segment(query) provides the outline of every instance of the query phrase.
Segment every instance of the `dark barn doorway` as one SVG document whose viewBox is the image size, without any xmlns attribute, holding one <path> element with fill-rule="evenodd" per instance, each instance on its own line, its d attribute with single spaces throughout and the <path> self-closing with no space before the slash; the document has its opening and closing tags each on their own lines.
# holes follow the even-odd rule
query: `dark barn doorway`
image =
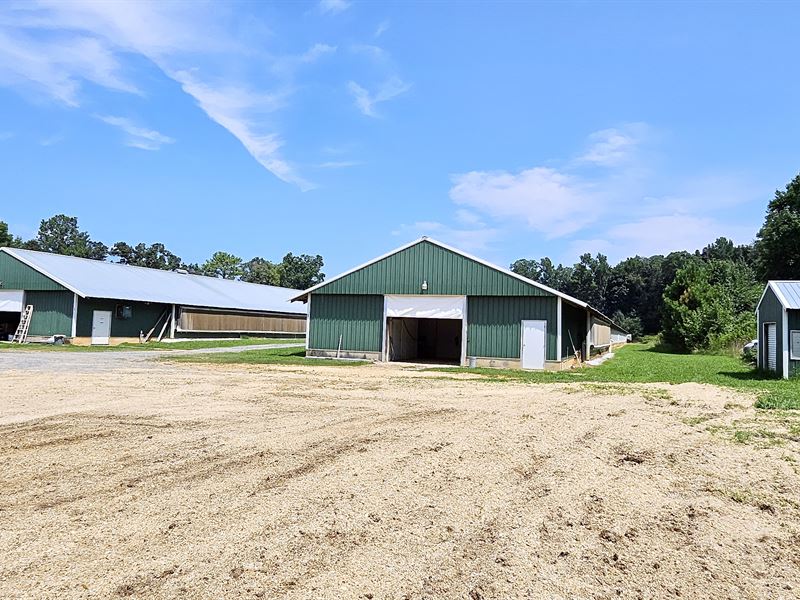
<svg viewBox="0 0 800 600">
<path fill-rule="evenodd" d="M 426 362 L 456 364 L 460 364 L 462 345 L 462 320 L 458 319 L 396 318 L 389 318 L 387 326 L 388 332 L 388 360 L 404 362 Z"/>
<path fill-rule="evenodd" d="M 0 340 L 6 341 L 15 333 L 21 318 L 21 314 L 18 312 L 0 312 Z"/>
</svg>

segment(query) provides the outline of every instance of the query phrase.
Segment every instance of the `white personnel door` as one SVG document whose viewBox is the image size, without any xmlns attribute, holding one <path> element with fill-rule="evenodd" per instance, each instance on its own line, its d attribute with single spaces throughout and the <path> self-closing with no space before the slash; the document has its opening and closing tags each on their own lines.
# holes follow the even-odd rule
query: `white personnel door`
<svg viewBox="0 0 800 600">
<path fill-rule="evenodd" d="M 111 321 L 112 315 L 111 311 L 96 311 L 93 311 L 91 343 L 93 345 L 109 345 L 111 327 Z"/>
<path fill-rule="evenodd" d="M 545 366 L 546 350 L 546 332 L 547 322 L 543 320 L 527 320 L 522 322 L 522 340 L 521 361 L 523 369 L 536 369 L 543 370 Z"/>
<path fill-rule="evenodd" d="M 777 351 L 776 328 L 776 323 L 767 323 L 765 326 L 765 333 L 766 341 L 765 339 L 766 353 L 766 361 L 768 370 L 777 372 Z"/>
</svg>

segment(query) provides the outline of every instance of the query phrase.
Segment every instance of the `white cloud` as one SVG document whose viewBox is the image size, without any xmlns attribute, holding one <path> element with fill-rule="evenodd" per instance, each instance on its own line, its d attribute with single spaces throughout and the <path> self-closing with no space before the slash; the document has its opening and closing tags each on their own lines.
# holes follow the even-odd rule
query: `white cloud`
<svg viewBox="0 0 800 600">
<path fill-rule="evenodd" d="M 634 255 L 649 256 L 657 254 L 666 254 L 675 251 L 700 249 L 720 236 L 728 237 L 741 244 L 750 243 L 755 233 L 755 227 L 750 227 L 725 223 L 714 217 L 676 214 L 666 214 L 613 225 L 606 230 L 597 232 L 602 235 L 591 239 L 574 240 L 570 245 L 571 257 L 586 252 L 606 254 L 613 263 Z"/>
<path fill-rule="evenodd" d="M 249 62 L 256 72 L 265 58 L 260 49 L 238 42 L 229 31 L 234 31 L 225 5 L 163 2 L 107 2 L 42 0 L 0 9 L 0 84 L 33 87 L 72 107 L 80 106 L 82 85 L 86 81 L 121 92 L 141 93 L 137 87 L 122 76 L 122 60 L 128 54 L 138 54 L 148 59 L 192 96 L 209 117 L 235 136 L 258 162 L 277 177 L 305 189 L 312 188 L 280 154 L 283 141 L 266 115 L 285 105 L 287 92 L 254 90 L 240 82 Z M 310 63 L 335 49 L 331 46 L 317 44 L 295 60 Z M 154 145 L 153 141 L 135 142 L 140 147 Z"/>
<path fill-rule="evenodd" d="M 272 65 L 272 70 L 280 74 L 290 75 L 301 66 L 312 64 L 327 55 L 334 54 L 337 50 L 336 46 L 320 43 L 316 43 L 303 53 L 298 55 L 288 55 L 275 58 Z"/>
<path fill-rule="evenodd" d="M 318 9 L 321 14 L 337 14 L 347 10 L 350 6 L 350 2 L 343 0 L 321 0 L 318 4 Z"/>
<path fill-rule="evenodd" d="M 246 116 L 253 111 L 273 111 L 281 105 L 281 97 L 268 94 L 257 94 L 242 88 L 223 88 L 210 86 L 196 80 L 190 72 L 175 72 L 171 76 L 181 84 L 184 91 L 195 99 L 199 105 L 209 117 L 233 134 L 259 163 L 276 176 L 284 181 L 295 184 L 303 191 L 313 189 L 314 185 L 297 175 L 289 164 L 279 157 L 278 149 L 283 145 L 283 140 L 277 134 L 259 131 L 253 120 Z"/>
<path fill-rule="evenodd" d="M 135 85 L 124 80 L 120 73 L 121 67 L 110 48 L 100 40 L 84 36 L 77 36 L 57 42 L 44 42 L 22 34 L 12 34 L 0 29 L 0 85 L 20 85 L 43 93 L 72 107 L 80 106 L 79 91 L 83 80 L 114 90 L 131 93 L 140 93 Z"/>
<path fill-rule="evenodd" d="M 505 171 L 489 172 L 473 172 L 452 176 L 453 186 L 450 191 L 450 197 L 456 204 L 469 207 L 497 219 L 508 220 L 523 220 L 529 228 L 542 233 L 549 237 L 557 237 L 576 232 L 596 217 L 597 195 L 588 184 L 575 177 L 547 167 L 536 167 L 515 173 Z"/>
<path fill-rule="evenodd" d="M 329 162 L 324 162 L 318 165 L 321 168 L 331 169 L 335 169 L 348 168 L 362 165 L 363 163 L 360 161 L 327 161 Z"/>
<path fill-rule="evenodd" d="M 378 38 L 389 29 L 390 25 L 390 20 L 382 20 L 378 25 L 373 35 L 374 38 Z"/>
<path fill-rule="evenodd" d="M 640 122 L 592 133 L 588 138 L 585 152 L 577 158 L 563 161 L 563 166 L 536 166 L 518 171 L 475 171 L 454 175 L 449 195 L 455 205 L 454 222 L 467 225 L 471 219 L 485 227 L 495 227 L 507 237 L 515 231 L 537 232 L 546 240 L 561 238 L 566 241 L 557 246 L 566 251 L 561 259 L 569 263 L 584 252 L 603 252 L 615 261 L 634 255 L 649 255 L 687 249 L 697 249 L 723 235 L 741 243 L 751 242 L 758 224 L 744 226 L 737 223 L 737 212 L 764 197 L 764 189 L 739 173 L 703 173 L 686 176 L 677 181 L 663 177 L 664 168 L 656 168 L 648 149 L 654 142 L 650 127 Z"/>
<path fill-rule="evenodd" d="M 14 136 L 14 132 L 5 131 L 4 132 L 0 132 L 0 141 L 2 141 L 10 139 Z"/>
<path fill-rule="evenodd" d="M 55 134 L 42 139 L 38 142 L 41 146 L 46 147 L 52 146 L 57 144 L 64 140 L 64 136 L 60 134 Z"/>
<path fill-rule="evenodd" d="M 375 108 L 376 105 L 387 101 L 405 93 L 411 88 L 410 84 L 404 82 L 397 77 L 392 77 L 386 81 L 373 93 L 353 81 L 348 82 L 348 89 L 353 96 L 357 107 L 365 116 L 375 117 L 379 116 Z"/>
<path fill-rule="evenodd" d="M 579 157 L 578 161 L 608 167 L 617 166 L 630 159 L 646 135 L 647 131 L 646 125 L 642 123 L 631 123 L 618 128 L 605 129 L 591 134 L 588 139 L 589 146 L 584 154 Z"/>
<path fill-rule="evenodd" d="M 436 239 L 468 252 L 486 251 L 499 234 L 498 230 L 491 228 L 454 228 L 436 221 L 419 221 L 414 223 L 402 225 L 391 233 L 396 236 L 401 236 L 408 241 L 424 236 L 429 236 Z"/>
<path fill-rule="evenodd" d="M 125 145 L 140 149 L 153 151 L 159 150 L 162 145 L 173 143 L 173 139 L 157 131 L 148 129 L 137 125 L 129 119 L 124 117 L 97 115 L 98 119 L 108 124 L 116 127 L 122 130 L 126 135 Z"/>
</svg>

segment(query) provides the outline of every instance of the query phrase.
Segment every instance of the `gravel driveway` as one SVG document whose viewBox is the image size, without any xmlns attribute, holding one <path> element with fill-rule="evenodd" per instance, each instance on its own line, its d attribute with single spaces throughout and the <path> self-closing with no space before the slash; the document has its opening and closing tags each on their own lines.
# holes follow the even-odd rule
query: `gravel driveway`
<svg viewBox="0 0 800 600">
<path fill-rule="evenodd" d="M 0 351 L 0 373 L 6 371 L 36 371 L 89 373 L 123 369 L 128 369 L 148 363 L 146 368 L 156 368 L 161 366 L 152 359 L 167 355 L 172 356 L 177 355 L 240 352 L 254 350 L 302 347 L 303 343 L 287 343 L 285 344 L 260 344 L 240 346 L 183 350 L 147 350 L 93 351 L 50 351 L 17 349 Z"/>
</svg>

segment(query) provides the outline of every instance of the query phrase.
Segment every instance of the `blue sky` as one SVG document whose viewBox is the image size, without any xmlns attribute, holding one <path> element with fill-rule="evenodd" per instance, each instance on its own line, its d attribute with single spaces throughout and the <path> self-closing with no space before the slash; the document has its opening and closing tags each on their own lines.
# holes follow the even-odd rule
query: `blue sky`
<svg viewBox="0 0 800 600">
<path fill-rule="evenodd" d="M 217 250 L 278 260 L 286 252 L 322 254 L 330 276 L 426 234 L 503 265 L 517 258 L 547 256 L 572 264 L 583 251 L 604 252 L 615 262 L 627 256 L 697 248 L 721 235 L 749 242 L 761 224 L 767 201 L 800 170 L 800 85 L 796 31 L 800 8 L 796 3 L 387 3 L 328 0 L 303 3 L 157 3 L 25 2 L 0 5 L 0 162 L 3 182 L 0 215 L 17 235 L 32 237 L 41 219 L 60 212 L 78 216 L 81 226 L 102 242 L 162 242 L 187 261 L 201 261 Z"/>
</svg>

